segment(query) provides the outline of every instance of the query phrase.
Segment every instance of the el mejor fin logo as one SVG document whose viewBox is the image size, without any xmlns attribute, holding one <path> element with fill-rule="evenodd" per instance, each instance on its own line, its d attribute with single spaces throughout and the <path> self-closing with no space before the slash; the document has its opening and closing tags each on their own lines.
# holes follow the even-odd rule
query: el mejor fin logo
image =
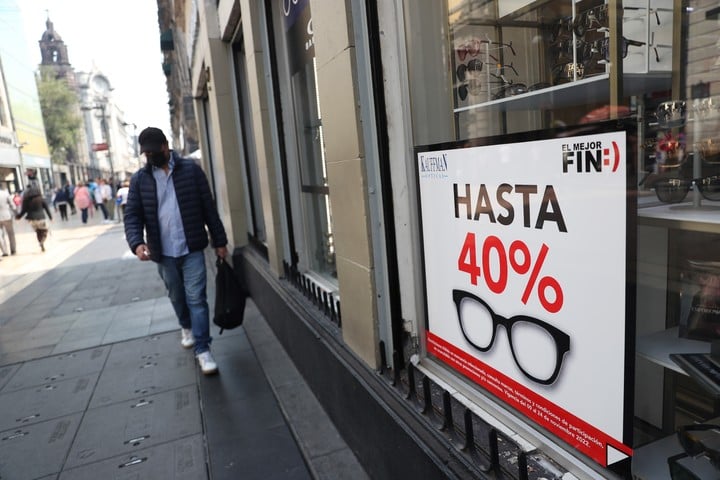
<svg viewBox="0 0 720 480">
<path fill-rule="evenodd" d="M 562 168 L 563 173 L 593 173 L 607 171 L 616 172 L 620 163 L 620 150 L 617 142 L 611 141 L 609 147 L 600 141 L 591 141 L 589 142 L 578 142 L 570 144 L 562 144 Z"/>
</svg>

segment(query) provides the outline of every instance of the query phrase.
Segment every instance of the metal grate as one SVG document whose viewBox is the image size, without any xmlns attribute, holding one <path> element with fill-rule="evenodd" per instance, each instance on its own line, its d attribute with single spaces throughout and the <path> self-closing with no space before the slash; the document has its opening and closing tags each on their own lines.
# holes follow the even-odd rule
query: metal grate
<svg viewBox="0 0 720 480">
<path fill-rule="evenodd" d="M 321 311 L 328 319 L 339 327 L 342 327 L 340 304 L 339 299 L 336 299 L 332 292 L 328 292 L 309 277 L 298 271 L 296 267 L 284 261 L 283 263 L 284 277 Z"/>
<path fill-rule="evenodd" d="M 536 480 L 554 478 L 559 478 L 567 471 L 540 451 L 526 452 L 513 440 L 486 422 L 439 385 L 415 367 L 412 363 L 408 363 L 403 370 L 383 369 L 380 373 L 386 377 L 395 388 L 427 421 L 429 426 L 441 432 L 448 443 L 454 449 L 481 474 L 487 474 L 487 478 L 511 478 L 521 480 Z"/>
</svg>

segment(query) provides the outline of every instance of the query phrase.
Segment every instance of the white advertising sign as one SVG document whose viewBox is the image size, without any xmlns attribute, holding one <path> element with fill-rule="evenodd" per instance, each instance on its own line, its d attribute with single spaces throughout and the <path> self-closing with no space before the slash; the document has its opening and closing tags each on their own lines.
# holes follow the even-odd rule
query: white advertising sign
<svg viewBox="0 0 720 480">
<path fill-rule="evenodd" d="M 633 454 L 623 442 L 625 425 L 627 176 L 625 131 L 466 148 L 461 147 L 418 152 L 416 157 L 420 196 L 427 309 L 427 351 L 606 467 Z"/>
</svg>

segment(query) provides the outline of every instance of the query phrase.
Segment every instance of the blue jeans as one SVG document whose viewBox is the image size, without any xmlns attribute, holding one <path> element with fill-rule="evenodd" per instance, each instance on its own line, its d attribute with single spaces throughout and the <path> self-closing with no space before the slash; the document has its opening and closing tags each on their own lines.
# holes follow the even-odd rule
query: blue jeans
<svg viewBox="0 0 720 480">
<path fill-rule="evenodd" d="M 196 251 L 181 257 L 172 257 L 162 256 L 158 266 L 159 273 L 168 291 L 169 298 L 182 328 L 191 329 L 195 342 L 194 350 L 196 355 L 209 350 L 209 346 L 212 340 L 210 336 L 209 311 L 206 293 L 206 271 L 204 255 L 202 251 Z"/>
</svg>

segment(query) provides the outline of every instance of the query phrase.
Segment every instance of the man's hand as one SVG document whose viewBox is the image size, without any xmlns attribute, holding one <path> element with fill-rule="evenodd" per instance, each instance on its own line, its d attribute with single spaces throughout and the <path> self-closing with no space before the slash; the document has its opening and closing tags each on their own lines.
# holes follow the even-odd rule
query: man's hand
<svg viewBox="0 0 720 480">
<path fill-rule="evenodd" d="M 136 256 L 142 261 L 146 261 L 150 260 L 150 252 L 146 244 L 139 244 L 135 251 Z"/>
<path fill-rule="evenodd" d="M 228 254 L 228 251 L 226 247 L 224 245 L 223 247 L 219 247 L 215 249 L 216 251 L 216 255 L 221 258 L 224 259 L 225 259 Z"/>
</svg>

